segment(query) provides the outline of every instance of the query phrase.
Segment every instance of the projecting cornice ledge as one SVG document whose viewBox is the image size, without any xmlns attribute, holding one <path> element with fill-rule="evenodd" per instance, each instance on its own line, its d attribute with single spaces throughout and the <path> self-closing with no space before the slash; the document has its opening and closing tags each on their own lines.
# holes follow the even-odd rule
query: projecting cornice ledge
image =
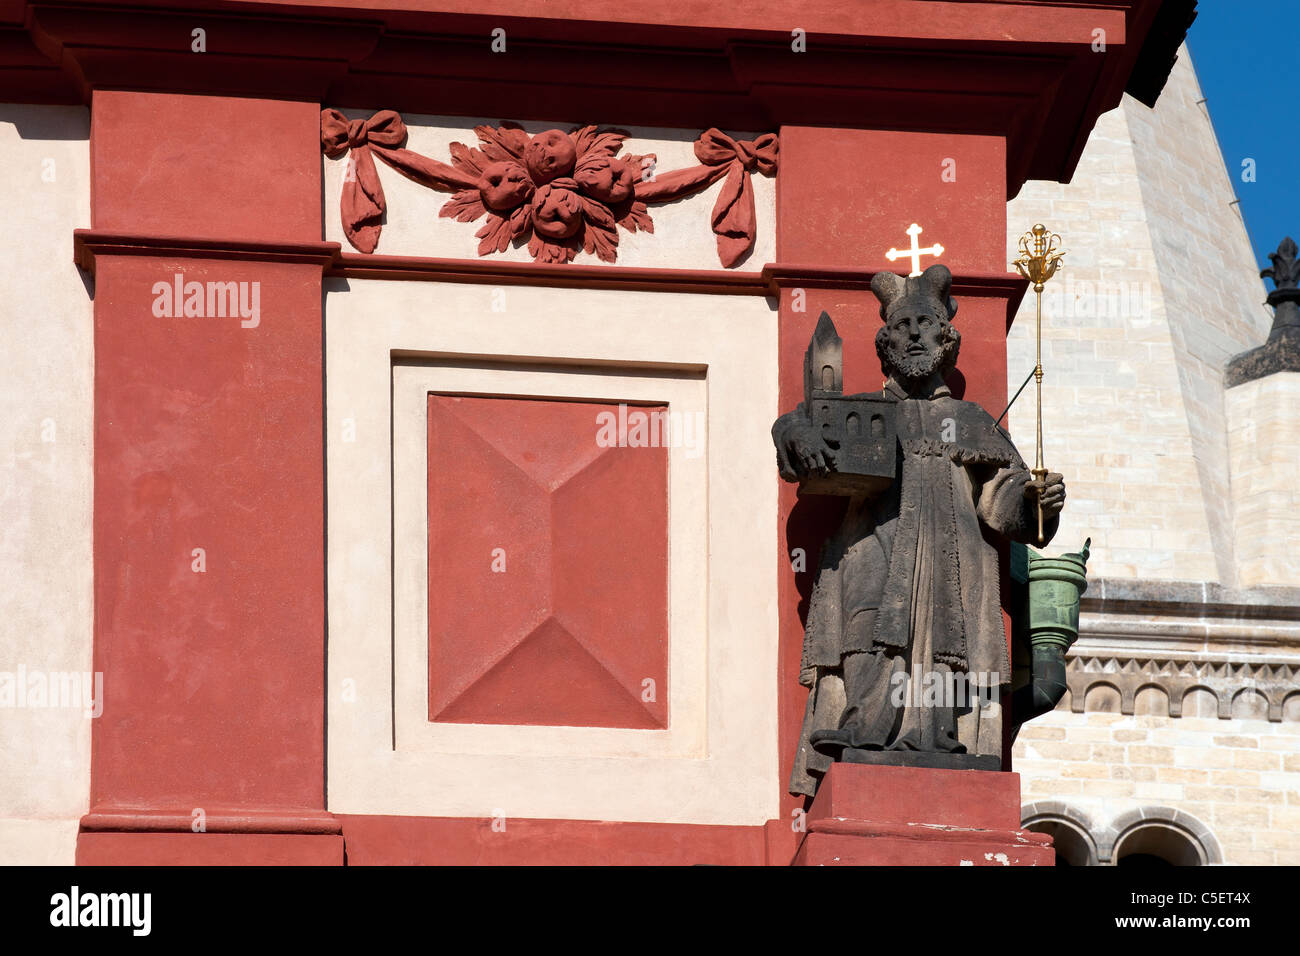
<svg viewBox="0 0 1300 956">
<path fill-rule="evenodd" d="M 1236 675 L 1241 669 L 1284 668 L 1288 676 L 1300 672 L 1300 588 L 1230 588 L 1208 583 L 1093 579 L 1081 601 L 1079 639 L 1071 651 L 1071 661 L 1110 661 L 1102 670 L 1182 674 L 1185 678 L 1207 667 Z"/>
<path fill-rule="evenodd" d="M 1235 588 L 1209 582 L 1168 581 L 1118 578 L 1096 578 L 1090 580 L 1087 592 L 1081 597 L 1082 612 L 1122 614 L 1162 614 L 1178 617 L 1200 619 L 1267 619 L 1300 621 L 1300 587 Z"/>
<path fill-rule="evenodd" d="M 1068 654 L 1067 671 L 1071 710 L 1114 709 L 1124 715 L 1211 716 L 1226 720 L 1237 717 L 1282 721 L 1296 719 L 1296 702 L 1300 695 L 1300 588 L 1232 588 L 1206 583 L 1093 579 L 1081 602 L 1079 638 Z M 1192 694 L 1202 694 L 1194 711 L 1186 709 Z M 1144 703 L 1138 699 L 1148 691 L 1155 694 Z"/>
<path fill-rule="evenodd" d="M 323 269 L 333 264 L 340 254 L 340 244 L 336 242 L 290 242 L 132 234 L 90 229 L 76 229 L 73 233 L 73 256 L 76 266 L 94 275 L 99 256 L 165 256 L 270 261 L 314 265 Z"/>
<path fill-rule="evenodd" d="M 74 263 L 93 275 L 100 256 L 161 256 L 271 261 L 319 266 L 328 277 L 404 281 L 432 281 L 736 295 L 779 296 L 783 290 L 798 288 L 869 289 L 874 270 L 792 263 L 767 263 L 761 271 L 627 267 L 619 266 L 345 253 L 338 242 L 289 242 L 124 233 L 92 229 L 78 229 L 73 231 Z M 1010 273 L 960 273 L 953 277 L 952 293 L 957 296 L 998 298 L 1007 301 L 1008 317 L 1014 315 L 1027 286 L 1026 281 Z"/>
<path fill-rule="evenodd" d="M 327 20 L 250 10 L 248 16 L 200 9 L 181 10 L 124 8 L 105 3 L 92 5 L 28 4 L 25 26 L 32 42 L 59 71 L 59 76 L 50 75 L 40 101 L 61 102 L 89 102 L 92 90 L 109 88 L 151 91 L 317 99 L 356 64 L 373 52 L 384 27 L 374 20 Z M 8 59 L 0 56 L 0 77 L 7 73 Z"/>
<path fill-rule="evenodd" d="M 814 264 L 781 262 L 764 265 L 761 276 L 771 295 L 779 295 L 782 289 L 805 288 L 831 288 L 869 291 L 875 272 L 844 266 L 830 266 Z M 1006 301 L 1006 322 L 1009 330 L 1029 285 L 1028 281 L 1013 273 L 987 272 L 965 272 L 953 274 L 951 291 L 954 296 L 980 298 L 998 298 Z"/>
<path fill-rule="evenodd" d="M 1191 0 L 1015 4 L 990 0 L 851 6 L 832 18 L 817 4 L 763 0 L 735 10 L 589 2 L 582 19 L 556 18 L 544 2 L 439 2 L 437 11 L 355 10 L 345 3 L 317 0 L 300 15 L 294 5 L 198 0 L 179 10 L 82 0 L 80 4 L 12 3 L 1 9 L 0 81 L 27 102 L 86 102 L 95 88 L 297 98 L 346 107 L 386 107 L 400 112 L 581 121 L 597 115 L 624 125 L 771 130 L 782 125 L 852 126 L 1001 136 L 1007 139 L 1009 194 L 1027 179 L 1068 179 L 1099 114 L 1119 104 L 1122 93 L 1134 80 L 1149 100 L 1164 82 L 1186 18 L 1163 14 Z M 494 30 L 502 30 L 502 48 L 493 50 Z"/>
</svg>

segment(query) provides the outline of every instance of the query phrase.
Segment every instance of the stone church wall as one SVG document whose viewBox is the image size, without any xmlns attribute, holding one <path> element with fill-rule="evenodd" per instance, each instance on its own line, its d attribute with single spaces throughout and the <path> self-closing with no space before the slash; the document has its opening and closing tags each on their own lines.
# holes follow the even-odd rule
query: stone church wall
<svg viewBox="0 0 1300 956">
<path fill-rule="evenodd" d="M 1090 583 L 1068 672 L 1070 691 L 1055 711 L 1023 727 L 1012 754 L 1022 778 L 1025 824 L 1054 832 L 1063 855 L 1105 864 L 1123 855 L 1126 836 L 1144 827 L 1164 828 L 1197 846 L 1205 863 L 1300 865 L 1300 603 L 1287 529 L 1255 505 L 1283 491 L 1279 456 L 1294 455 L 1284 417 L 1256 396 L 1257 382 L 1224 392 L 1223 367 L 1231 356 L 1264 342 L 1272 317 L 1247 235 L 1232 199 L 1233 162 L 1225 166 L 1185 47 L 1154 112 L 1131 99 L 1099 120 L 1071 184 L 1029 183 L 1009 206 L 1008 247 L 1039 220 L 1062 235 L 1068 256 L 1044 301 L 1044 427 L 1046 464 L 1066 475 L 1068 499 L 1052 554 L 1073 550 L 1091 536 Z M 1034 363 L 1033 295 L 1028 295 L 1009 337 L 1008 387 L 1013 393 Z M 1010 412 L 1012 435 L 1033 435 L 1035 413 L 1031 389 Z"/>
</svg>

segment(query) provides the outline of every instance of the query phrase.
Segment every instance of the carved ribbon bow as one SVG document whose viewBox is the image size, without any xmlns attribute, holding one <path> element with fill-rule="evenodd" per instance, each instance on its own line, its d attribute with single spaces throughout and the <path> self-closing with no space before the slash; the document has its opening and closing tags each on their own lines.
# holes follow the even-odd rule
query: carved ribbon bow
<svg viewBox="0 0 1300 956">
<path fill-rule="evenodd" d="M 382 110 L 365 120 L 348 120 L 339 110 L 327 109 L 321 113 L 321 139 L 323 152 L 333 159 L 352 149 L 352 162 L 345 176 L 340 203 L 340 214 L 345 235 L 352 246 L 365 253 L 372 253 L 378 244 L 386 201 L 372 156 L 376 156 L 411 180 L 439 191 L 451 191 L 474 185 L 475 181 L 448 165 L 428 158 L 401 147 L 407 137 L 407 129 L 399 114 L 391 110 Z"/>
<path fill-rule="evenodd" d="M 694 168 L 669 172 L 637 184 L 636 197 L 645 201 L 669 201 L 705 188 L 725 175 L 726 181 L 712 211 L 711 224 L 716 237 L 719 259 L 725 267 L 732 267 L 752 248 L 756 233 L 756 211 L 750 174 L 757 171 L 770 176 L 778 166 L 779 142 L 776 134 L 766 133 L 751 141 L 734 139 L 716 128 L 709 128 L 695 141 L 694 152 L 702 165 Z"/>
</svg>

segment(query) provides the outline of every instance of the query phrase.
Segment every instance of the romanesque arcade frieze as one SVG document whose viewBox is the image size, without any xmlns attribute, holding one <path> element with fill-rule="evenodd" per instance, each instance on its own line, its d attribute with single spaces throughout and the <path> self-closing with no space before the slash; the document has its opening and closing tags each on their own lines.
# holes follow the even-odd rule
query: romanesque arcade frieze
<svg viewBox="0 0 1300 956">
<path fill-rule="evenodd" d="M 1300 669 L 1293 662 L 1233 660 L 1229 658 L 1210 660 L 1189 657 L 1159 656 L 1128 657 L 1109 655 L 1079 654 L 1068 660 L 1067 677 L 1073 713 L 1099 709 L 1086 701 L 1094 690 L 1109 689 L 1121 714 L 1132 715 L 1137 712 L 1136 700 L 1140 691 L 1155 690 L 1159 702 L 1154 713 L 1173 718 L 1183 717 L 1186 698 L 1194 691 L 1204 692 L 1211 698 L 1214 715 L 1226 721 L 1234 716 L 1234 706 L 1244 696 L 1248 705 L 1255 704 L 1261 717 L 1275 723 L 1290 719 L 1292 711 L 1288 706 L 1300 691 Z"/>
<path fill-rule="evenodd" d="M 776 173 L 780 142 L 771 132 L 749 140 L 736 139 L 713 127 L 703 132 L 692 145 L 698 165 L 659 172 L 656 154 L 621 154 L 627 131 L 593 126 L 546 130 L 532 135 L 514 123 L 476 126 L 477 146 L 454 142 L 449 146 L 450 164 L 405 148 L 408 128 L 396 111 L 383 110 L 362 121 L 328 108 L 321 113 L 321 150 L 332 159 L 351 152 L 340 201 L 342 225 L 349 244 L 366 254 L 377 250 L 387 205 L 374 157 L 421 186 L 454 194 L 439 210 L 439 216 L 466 223 L 485 220 L 475 233 L 479 257 L 505 252 L 513 244 L 524 246 L 537 263 L 569 263 L 582 251 L 610 263 L 617 261 L 620 231 L 655 233 L 649 206 L 681 199 L 723 182 L 708 219 L 722 266 L 733 267 L 754 247 L 757 223 L 752 175 Z"/>
</svg>

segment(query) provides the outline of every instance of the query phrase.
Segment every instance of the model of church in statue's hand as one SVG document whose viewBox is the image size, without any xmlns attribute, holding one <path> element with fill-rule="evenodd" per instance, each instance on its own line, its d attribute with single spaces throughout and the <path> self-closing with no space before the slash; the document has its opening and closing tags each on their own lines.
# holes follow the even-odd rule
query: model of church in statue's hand
<svg viewBox="0 0 1300 956">
<path fill-rule="evenodd" d="M 811 688 L 789 791 L 811 795 L 834 760 L 948 768 L 999 769 L 1003 736 L 997 689 L 1011 679 L 1000 600 L 997 538 L 1028 543 L 1037 539 L 1040 500 L 1046 541 L 1054 535 L 1066 493 L 1060 474 L 1036 482 L 1007 435 L 978 404 L 953 398 L 943 378 L 955 368 L 961 336 L 951 322 L 958 308 L 950 297 L 951 273 L 937 264 L 914 278 L 879 272 L 871 282 L 884 323 L 875 340 L 886 382 L 881 392 L 843 396 L 840 340 L 828 315 L 822 313 L 805 360 L 805 403 L 778 419 L 772 430 L 782 478 L 800 482 L 802 493 L 847 496 L 845 520 L 824 545 L 807 616 L 800 681 Z"/>
</svg>

